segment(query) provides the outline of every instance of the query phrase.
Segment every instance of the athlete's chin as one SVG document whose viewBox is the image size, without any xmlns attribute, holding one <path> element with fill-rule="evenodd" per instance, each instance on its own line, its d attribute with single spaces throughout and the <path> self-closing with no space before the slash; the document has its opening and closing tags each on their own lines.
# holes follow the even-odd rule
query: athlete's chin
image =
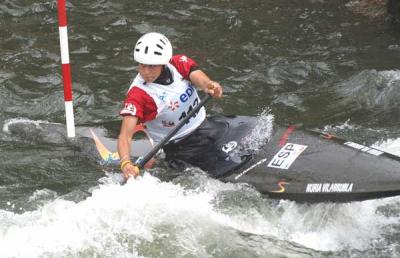
<svg viewBox="0 0 400 258">
<path fill-rule="evenodd" d="M 153 81 L 157 78 L 142 78 L 144 79 L 146 83 L 150 83 L 155 82 Z"/>
</svg>

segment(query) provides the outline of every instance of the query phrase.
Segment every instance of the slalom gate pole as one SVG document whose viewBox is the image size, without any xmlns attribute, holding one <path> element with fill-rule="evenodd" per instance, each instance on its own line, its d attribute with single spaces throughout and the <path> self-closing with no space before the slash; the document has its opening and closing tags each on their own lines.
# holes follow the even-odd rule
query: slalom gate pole
<svg viewBox="0 0 400 258">
<path fill-rule="evenodd" d="M 67 27 L 66 1 L 67 0 L 58 0 L 58 13 L 60 45 L 61 55 L 62 69 L 62 73 L 64 89 L 64 99 L 65 103 L 66 119 L 67 133 L 68 137 L 75 137 L 75 131 L 74 116 L 72 98 L 72 84 L 70 63 L 69 56 L 68 38 Z"/>
</svg>

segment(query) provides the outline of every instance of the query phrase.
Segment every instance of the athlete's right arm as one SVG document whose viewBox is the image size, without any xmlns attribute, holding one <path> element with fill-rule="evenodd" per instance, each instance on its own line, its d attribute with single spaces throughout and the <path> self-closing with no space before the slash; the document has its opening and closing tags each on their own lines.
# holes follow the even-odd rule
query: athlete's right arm
<svg viewBox="0 0 400 258">
<path fill-rule="evenodd" d="M 139 168 L 133 165 L 130 159 L 130 148 L 132 139 L 134 132 L 135 127 L 139 119 L 135 116 L 125 115 L 122 121 L 120 132 L 118 139 L 118 152 L 120 157 L 120 161 L 121 169 L 126 179 L 132 176 L 135 177 L 139 174 Z"/>
</svg>

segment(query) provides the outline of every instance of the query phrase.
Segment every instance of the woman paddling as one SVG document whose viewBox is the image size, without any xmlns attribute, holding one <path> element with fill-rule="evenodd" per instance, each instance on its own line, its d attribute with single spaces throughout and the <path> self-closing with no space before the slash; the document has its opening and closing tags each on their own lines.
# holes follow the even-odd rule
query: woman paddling
<svg viewBox="0 0 400 258">
<path fill-rule="evenodd" d="M 184 55 L 172 55 L 172 47 L 170 42 L 163 34 L 151 32 L 144 35 L 137 41 L 134 50 L 134 58 L 138 65 L 138 73 L 129 89 L 120 114 L 123 118 L 118 141 L 118 147 L 121 169 L 126 178 L 139 175 L 139 170 L 130 159 L 130 146 L 135 127 L 138 123 L 144 123 L 151 137 L 157 142 L 163 139 L 174 126 L 188 114 L 200 101 L 197 91 L 193 85 L 216 98 L 222 98 L 222 86 L 217 82 L 213 81 L 202 71 L 198 67 L 195 61 Z M 202 156 L 202 152 L 210 151 L 217 136 L 218 131 L 206 117 L 206 111 L 203 107 L 180 129 L 163 149 L 166 155 L 166 161 L 179 160 L 206 169 L 209 162 Z"/>
</svg>

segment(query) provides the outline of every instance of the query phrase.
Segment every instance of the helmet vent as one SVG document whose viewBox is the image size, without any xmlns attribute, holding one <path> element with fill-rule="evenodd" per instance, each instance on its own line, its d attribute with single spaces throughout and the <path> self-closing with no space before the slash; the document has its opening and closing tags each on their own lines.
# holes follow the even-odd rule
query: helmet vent
<svg viewBox="0 0 400 258">
<path fill-rule="evenodd" d="M 160 42 L 161 42 L 165 45 L 167 44 L 161 39 L 160 38 Z"/>
<path fill-rule="evenodd" d="M 161 45 L 157 44 L 156 45 L 157 47 L 161 49 L 163 49 L 163 47 Z"/>
<path fill-rule="evenodd" d="M 148 46 L 146 46 L 145 50 L 145 54 L 149 53 L 148 52 Z"/>
<path fill-rule="evenodd" d="M 154 50 L 154 54 L 159 55 L 160 55 L 161 57 L 162 53 L 155 51 Z"/>
</svg>

